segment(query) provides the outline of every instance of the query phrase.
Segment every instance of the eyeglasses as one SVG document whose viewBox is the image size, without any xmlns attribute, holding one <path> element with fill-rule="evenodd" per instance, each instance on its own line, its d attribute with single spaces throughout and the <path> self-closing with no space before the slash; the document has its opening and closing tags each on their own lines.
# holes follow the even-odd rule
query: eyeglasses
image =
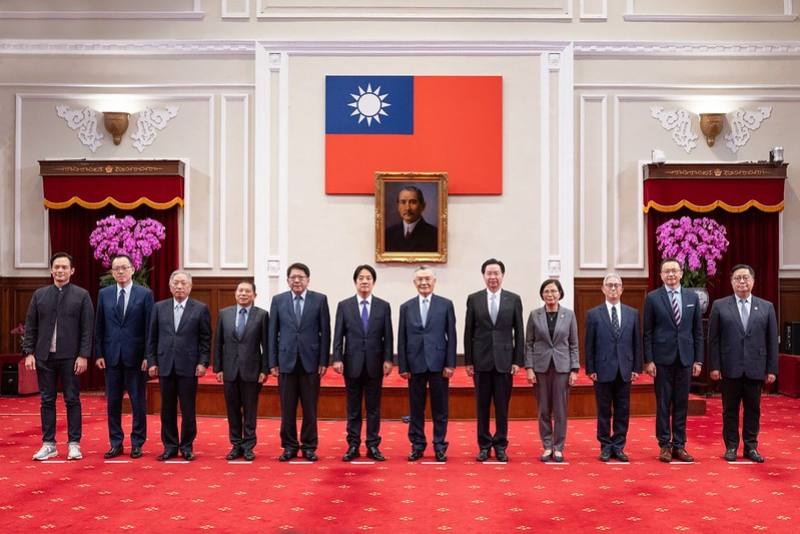
<svg viewBox="0 0 800 534">
<path fill-rule="evenodd" d="M 129 266 L 118 266 L 120 267 L 115 267 L 111 269 L 109 269 L 113 272 L 118 273 L 122 273 L 127 271 L 131 269 L 131 267 Z"/>
<path fill-rule="evenodd" d="M 610 289 L 618 289 L 622 287 L 622 284 L 620 283 L 606 283 L 605 286 L 606 287 Z"/>
<path fill-rule="evenodd" d="M 662 274 L 677 274 L 681 272 L 680 269 L 666 269 L 661 271 Z"/>
<path fill-rule="evenodd" d="M 294 275 L 287 277 L 290 279 L 288 280 L 297 281 L 302 281 L 306 279 L 307 277 L 304 275 Z"/>
<path fill-rule="evenodd" d="M 732 277 L 733 280 L 737 282 L 747 282 L 751 280 L 753 278 L 749 275 L 738 275 L 740 276 L 736 276 Z"/>
</svg>

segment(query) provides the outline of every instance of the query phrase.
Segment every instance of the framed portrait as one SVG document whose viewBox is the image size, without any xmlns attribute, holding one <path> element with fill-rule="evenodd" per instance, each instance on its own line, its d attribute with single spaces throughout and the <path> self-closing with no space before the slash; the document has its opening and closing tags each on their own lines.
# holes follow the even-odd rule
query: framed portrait
<svg viewBox="0 0 800 534">
<path fill-rule="evenodd" d="M 387 172 L 376 172 L 375 196 L 376 262 L 431 263 L 445 263 L 447 259 L 447 173 Z"/>
</svg>

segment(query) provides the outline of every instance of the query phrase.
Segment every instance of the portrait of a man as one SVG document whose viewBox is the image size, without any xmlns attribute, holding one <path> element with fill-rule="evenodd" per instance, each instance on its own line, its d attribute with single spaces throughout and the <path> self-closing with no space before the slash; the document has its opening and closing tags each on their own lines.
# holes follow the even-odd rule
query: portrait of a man
<svg viewBox="0 0 800 534">
<path fill-rule="evenodd" d="M 402 221 L 386 228 L 385 248 L 387 252 L 436 252 L 438 248 L 438 227 L 427 222 L 423 216 L 426 206 L 424 193 L 419 187 L 409 184 L 402 187 L 396 196 L 396 209 Z"/>
</svg>

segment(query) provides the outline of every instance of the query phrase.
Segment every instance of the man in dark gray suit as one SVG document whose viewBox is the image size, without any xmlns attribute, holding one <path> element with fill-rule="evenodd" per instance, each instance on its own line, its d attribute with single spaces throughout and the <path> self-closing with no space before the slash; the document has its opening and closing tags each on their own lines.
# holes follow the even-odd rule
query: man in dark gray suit
<svg viewBox="0 0 800 534">
<path fill-rule="evenodd" d="M 639 311 L 620 302 L 624 284 L 616 272 L 605 275 L 601 289 L 605 297 L 605 302 L 587 312 L 585 342 L 586 373 L 593 380 L 597 409 L 597 438 L 601 445 L 600 461 L 607 462 L 613 456 L 624 462 L 630 461 L 624 450 L 629 424 L 631 383 L 637 379 L 642 370 L 642 350 Z M 613 436 L 610 428 L 613 413 Z"/>
<path fill-rule="evenodd" d="M 326 296 L 307 289 L 310 279 L 310 269 L 303 263 L 293 263 L 287 270 L 287 280 L 290 290 L 274 296 L 271 303 L 268 345 L 270 370 L 272 375 L 278 377 L 281 408 L 281 445 L 284 451 L 278 459 L 284 462 L 296 457 L 300 448 L 304 458 L 312 462 L 317 460 L 316 450 L 318 446 L 317 409 L 321 377 L 325 374 L 329 362 L 331 337 L 329 309 Z M 303 416 L 300 438 L 302 443 L 298 442 L 296 417 L 298 401 L 302 406 Z"/>
<path fill-rule="evenodd" d="M 739 443 L 739 409 L 743 405 L 742 440 L 744 444 L 744 457 L 761 464 L 765 460 L 757 450 L 760 419 L 760 400 L 763 383 L 772 384 L 776 379 L 778 368 L 778 336 L 776 316 L 772 303 L 752 295 L 755 273 L 750 265 L 738 264 L 732 270 L 730 279 L 735 294 L 717 300 L 713 303 L 709 324 L 710 379 L 721 380 L 721 388 L 723 408 L 723 437 L 726 449 L 724 457 L 727 461 L 735 461 Z"/>
<path fill-rule="evenodd" d="M 186 461 L 194 461 L 193 444 L 197 432 L 195 407 L 198 377 L 204 376 L 210 359 L 210 344 L 211 340 L 210 313 L 206 305 L 189 297 L 192 287 L 191 275 L 187 271 L 177 270 L 170 275 L 169 285 L 173 298 L 160 301 L 153 307 L 148 340 L 147 357 L 150 377 L 158 376 L 161 396 L 161 438 L 165 450 L 156 459 L 163 462 L 178 455 L 178 451 Z M 177 408 L 179 402 L 182 417 L 180 438 L 177 425 Z"/>
<path fill-rule="evenodd" d="M 33 456 L 33 460 L 43 461 L 58 455 L 55 438 L 57 383 L 61 380 L 67 413 L 68 431 L 68 460 L 82 459 L 80 444 L 82 430 L 79 375 L 87 369 L 87 358 L 91 356 L 92 331 L 94 316 L 91 299 L 87 291 L 70 283 L 70 279 L 74 272 L 73 258 L 68 253 L 59 252 L 50 257 L 50 269 L 54 284 L 37 289 L 32 296 L 27 312 L 22 350 L 27 370 L 36 370 L 41 398 L 42 447 Z"/>
<path fill-rule="evenodd" d="M 449 378 L 453 375 L 456 364 L 456 336 L 454 307 L 451 300 L 433 294 L 436 278 L 433 269 L 421 265 L 415 270 L 414 283 L 419 295 L 404 303 L 400 309 L 398 333 L 398 364 L 401 377 L 409 381 L 409 396 L 410 418 L 408 435 L 412 448 L 407 460 L 414 461 L 422 458 L 427 443 L 424 431 L 424 416 L 428 384 L 431 392 L 431 413 L 433 421 L 433 444 L 437 461 L 446 462 L 447 443 L 446 438 L 448 415 L 448 396 Z"/>
<path fill-rule="evenodd" d="M 692 291 L 681 288 L 682 266 L 676 259 L 669 258 L 662 260 L 660 269 L 663 286 L 648 293 L 645 300 L 644 317 L 644 350 L 645 372 L 654 377 L 657 407 L 656 418 L 656 435 L 660 449 L 659 461 L 670 462 L 673 457 L 684 462 L 693 462 L 693 457 L 686 452 L 686 425 L 691 376 L 699 376 L 702 367 L 704 344 L 702 326 L 702 313 L 697 295 Z"/>
<path fill-rule="evenodd" d="M 229 437 L 232 447 L 226 458 L 229 462 L 241 457 L 248 461 L 255 460 L 254 448 L 257 442 L 256 433 L 258 400 L 262 383 L 266 383 L 268 377 L 267 344 L 269 313 L 265 310 L 254 305 L 256 294 L 255 284 L 250 281 L 242 281 L 237 286 L 235 293 L 236 305 L 220 309 L 215 336 L 214 370 L 218 382 L 223 382 L 229 430 Z"/>
<path fill-rule="evenodd" d="M 366 404 L 367 423 L 366 444 L 368 457 L 377 461 L 385 461 L 384 457 L 378 447 L 380 443 L 380 406 L 382 381 L 393 369 L 393 335 L 390 304 L 372 294 L 377 275 L 375 269 L 369 265 L 359 265 L 355 270 L 353 276 L 357 294 L 340 302 L 337 307 L 334 332 L 332 368 L 338 373 L 344 373 L 347 395 L 347 435 L 348 449 L 342 459 L 346 462 L 360 456 L 359 449 L 361 441 L 362 411 L 362 402 Z"/>
<path fill-rule="evenodd" d="M 467 299 L 464 338 L 464 355 L 467 375 L 474 379 L 476 399 L 478 454 L 475 460 L 483 462 L 489 459 L 493 447 L 498 461 L 508 462 L 507 450 L 508 413 L 513 377 L 524 363 L 525 340 L 521 298 L 517 294 L 502 289 L 505 266 L 502 261 L 492 258 L 482 264 L 481 269 L 486 289 L 470 294 Z M 496 431 L 492 437 L 489 426 L 491 403 L 495 405 Z"/>
</svg>

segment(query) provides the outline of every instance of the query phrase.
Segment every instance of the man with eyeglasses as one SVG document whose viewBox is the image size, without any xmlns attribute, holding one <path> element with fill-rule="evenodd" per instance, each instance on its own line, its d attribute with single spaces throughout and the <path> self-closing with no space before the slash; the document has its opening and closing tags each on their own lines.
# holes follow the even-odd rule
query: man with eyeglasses
<svg viewBox="0 0 800 534">
<path fill-rule="evenodd" d="M 754 269 L 748 265 L 738 264 L 731 270 L 731 283 L 734 294 L 717 300 L 713 303 L 709 323 L 709 351 L 710 379 L 721 382 L 723 413 L 723 437 L 726 449 L 724 459 L 730 462 L 736 460 L 739 443 L 739 409 L 743 405 L 742 438 L 744 445 L 744 457 L 758 463 L 763 463 L 764 459 L 757 450 L 760 419 L 760 404 L 761 392 L 764 382 L 771 384 L 776 380 L 778 365 L 778 335 L 776 315 L 773 304 L 752 294 L 754 283 Z"/>
<path fill-rule="evenodd" d="M 597 436 L 601 449 L 599 460 L 607 463 L 612 456 L 623 462 L 628 462 L 629 458 L 624 451 L 629 424 L 631 383 L 637 379 L 642 369 L 642 352 L 639 313 L 637 309 L 621 303 L 623 288 L 621 277 L 615 273 L 609 273 L 604 278 L 601 289 L 605 297 L 605 302 L 587 312 L 585 342 L 586 372 L 593 381 L 597 408 Z M 613 436 L 610 428 L 613 414 Z"/>
<path fill-rule="evenodd" d="M 95 318 L 95 365 L 104 371 L 110 448 L 104 455 L 104 459 L 112 459 L 124 453 L 124 434 L 121 422 L 123 393 L 127 391 L 131 404 L 133 420 L 130 437 L 131 441 L 130 457 L 136 459 L 142 456 L 142 447 L 146 439 L 146 402 L 145 391 L 147 363 L 145 356 L 145 344 L 154 298 L 151 290 L 133 282 L 132 278 L 135 270 L 131 258 L 126 255 L 117 255 L 111 261 L 111 273 L 116 283 L 100 290 Z"/>
<path fill-rule="evenodd" d="M 316 451 L 318 444 L 317 409 L 321 379 L 326 372 L 329 365 L 331 337 L 329 308 L 326 295 L 307 289 L 310 281 L 310 268 L 302 263 L 294 263 L 287 268 L 287 282 L 289 290 L 273 297 L 269 314 L 268 360 L 271 374 L 278 378 L 281 410 L 280 438 L 283 452 L 278 459 L 283 463 L 297 457 L 299 449 L 306 460 L 313 462 L 319 460 Z M 302 406 L 303 417 L 299 441 L 298 441 L 296 416 L 298 403 Z"/>
<path fill-rule="evenodd" d="M 674 258 L 666 258 L 661 262 L 660 271 L 663 286 L 650 292 L 645 299 L 644 318 L 644 350 L 645 372 L 655 378 L 656 412 L 656 435 L 660 449 L 658 460 L 668 463 L 674 458 L 682 462 L 694 462 L 693 458 L 686 450 L 686 426 L 691 377 L 699 375 L 702 368 L 704 344 L 702 325 L 702 314 L 698 297 L 694 292 L 681 287 L 683 272 L 680 262 Z"/>
</svg>

